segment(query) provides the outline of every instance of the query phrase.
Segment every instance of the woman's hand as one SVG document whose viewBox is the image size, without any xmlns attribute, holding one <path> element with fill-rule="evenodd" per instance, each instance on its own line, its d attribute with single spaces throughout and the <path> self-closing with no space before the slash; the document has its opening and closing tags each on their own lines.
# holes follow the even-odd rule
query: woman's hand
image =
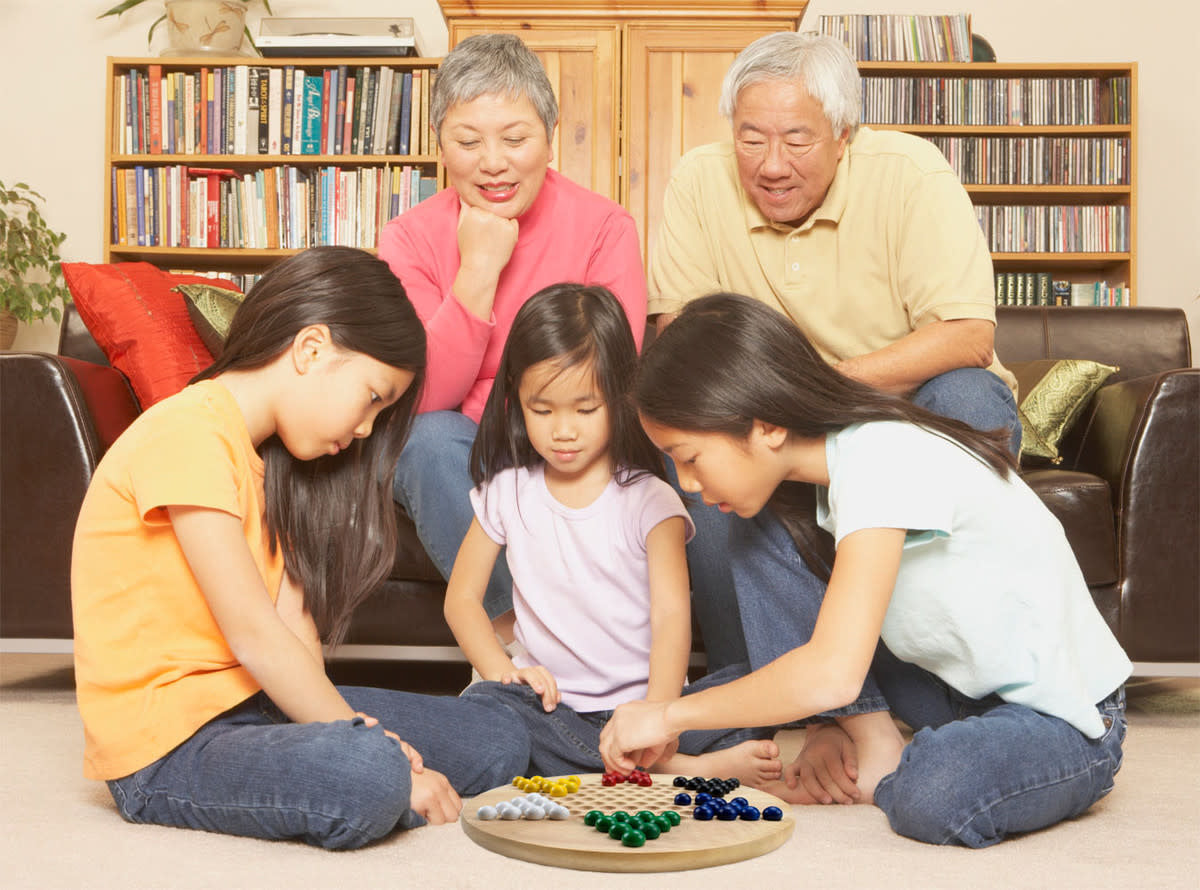
<svg viewBox="0 0 1200 890">
<path fill-rule="evenodd" d="M 432 770 L 424 770 L 418 773 L 415 769 L 412 774 L 410 801 L 410 809 L 422 816 L 429 823 L 435 825 L 445 824 L 456 820 L 462 808 L 462 801 L 443 773 Z"/>
<path fill-rule="evenodd" d="M 481 208 L 463 204 L 460 210 L 457 232 L 460 261 L 460 267 L 453 286 L 454 296 L 473 314 L 486 321 L 490 320 L 496 287 L 501 273 L 511 258 L 518 239 L 519 225 L 515 219 L 506 219 Z"/>
<path fill-rule="evenodd" d="M 606 770 L 627 774 L 637 767 L 648 767 L 662 758 L 669 747 L 674 744 L 679 732 L 672 732 L 668 726 L 666 712 L 670 702 L 635 701 L 620 705 L 601 733 L 599 749 Z"/>
<path fill-rule="evenodd" d="M 542 697 L 543 707 L 546 712 L 552 712 L 561 701 L 561 695 L 554 677 L 548 669 L 540 665 L 523 668 L 517 668 L 501 675 L 500 682 L 504 684 L 511 684 L 515 683 L 527 685 Z"/>
</svg>

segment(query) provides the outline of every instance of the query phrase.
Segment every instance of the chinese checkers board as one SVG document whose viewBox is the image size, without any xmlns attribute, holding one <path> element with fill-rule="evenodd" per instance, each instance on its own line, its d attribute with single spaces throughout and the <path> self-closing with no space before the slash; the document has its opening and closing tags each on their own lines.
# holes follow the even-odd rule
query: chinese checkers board
<svg viewBox="0 0 1200 890">
<path fill-rule="evenodd" d="M 705 821 L 693 819 L 693 804 L 675 804 L 675 798 L 683 789 L 673 786 L 673 776 L 655 774 L 649 787 L 629 783 L 603 786 L 600 774 L 583 774 L 578 791 L 552 799 L 569 810 L 568 818 L 515 819 L 479 818 L 479 810 L 524 796 L 524 792 L 509 783 L 465 801 L 460 821 L 467 836 L 486 849 L 516 859 L 563 868 L 616 872 L 653 872 L 698 869 L 750 859 L 776 849 L 792 835 L 795 825 L 788 803 L 766 792 L 741 787 L 727 797 L 741 797 L 760 811 L 777 806 L 783 813 L 779 821 L 737 819 L 726 821 L 715 818 Z M 679 823 L 641 846 L 631 847 L 584 823 L 585 815 L 594 809 L 605 813 L 650 811 L 658 815 L 670 809 L 678 813 Z"/>
</svg>

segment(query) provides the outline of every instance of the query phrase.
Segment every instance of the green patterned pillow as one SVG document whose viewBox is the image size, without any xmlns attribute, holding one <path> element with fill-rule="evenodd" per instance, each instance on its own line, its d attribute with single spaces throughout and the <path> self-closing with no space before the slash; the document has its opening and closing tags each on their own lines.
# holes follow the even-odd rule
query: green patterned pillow
<svg viewBox="0 0 1200 890">
<path fill-rule="evenodd" d="M 1045 359 L 1027 362 L 1005 363 L 1018 379 L 1019 416 L 1023 429 L 1021 458 L 1034 457 L 1049 459 L 1055 465 L 1063 460 L 1058 449 L 1061 441 L 1095 393 L 1118 368 L 1089 360 L 1075 359 Z"/>
<path fill-rule="evenodd" d="M 225 287 L 203 284 L 183 284 L 173 288 L 184 296 L 188 314 L 197 333 L 214 358 L 220 355 L 234 315 L 244 298 L 243 294 Z"/>
</svg>

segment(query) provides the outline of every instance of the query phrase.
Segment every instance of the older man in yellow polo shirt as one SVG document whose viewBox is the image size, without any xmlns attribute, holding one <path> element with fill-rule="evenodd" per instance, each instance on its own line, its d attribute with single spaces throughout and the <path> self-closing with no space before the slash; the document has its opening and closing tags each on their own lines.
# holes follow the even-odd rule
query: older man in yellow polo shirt
<svg viewBox="0 0 1200 890">
<path fill-rule="evenodd" d="M 1010 428 L 1015 451 L 1020 441 L 1012 375 L 992 352 L 995 317 L 991 257 L 971 202 L 951 167 L 932 143 L 908 134 L 859 127 L 860 77 L 847 47 L 833 38 L 786 32 L 763 37 L 741 52 L 725 78 L 720 109 L 733 125 L 732 142 L 701 146 L 682 157 L 666 190 L 662 225 L 650 258 L 649 309 L 661 330 L 688 300 L 719 290 L 753 295 L 793 319 L 827 360 L 846 374 L 982 429 Z M 692 503 L 698 533 L 689 548 L 695 608 L 712 668 L 746 659 L 755 669 L 807 639 L 816 614 L 797 614 L 795 590 L 782 590 L 771 565 L 796 560 L 791 539 L 769 511 L 752 520 L 739 520 Z M 869 683 L 858 710 L 881 707 Z"/>
</svg>

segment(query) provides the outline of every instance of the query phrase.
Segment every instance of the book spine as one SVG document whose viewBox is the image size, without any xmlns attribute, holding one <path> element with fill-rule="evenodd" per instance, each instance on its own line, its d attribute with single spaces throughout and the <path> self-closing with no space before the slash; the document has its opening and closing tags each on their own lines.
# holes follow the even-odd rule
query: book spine
<svg viewBox="0 0 1200 890">
<path fill-rule="evenodd" d="M 412 93 L 413 75 L 411 71 L 405 71 L 402 76 L 401 103 L 399 120 L 397 154 L 408 155 L 410 151 L 411 119 L 412 109 Z"/>
<path fill-rule="evenodd" d="M 336 96 L 331 96 L 331 88 L 336 88 L 336 78 L 333 70 L 327 68 L 322 71 L 321 80 L 322 87 L 320 94 L 321 104 L 318 124 L 319 132 L 319 152 L 326 155 L 332 151 L 333 144 L 331 130 L 330 115 L 331 109 L 336 111 Z"/>
<path fill-rule="evenodd" d="M 153 64 L 149 66 L 148 89 L 148 98 L 150 122 L 150 131 L 149 154 L 162 154 L 162 116 L 161 112 L 162 92 L 162 65 Z"/>
<path fill-rule="evenodd" d="M 302 141 L 302 154 L 320 154 L 322 100 L 322 78 L 317 75 L 310 75 L 305 77 Z"/>
<path fill-rule="evenodd" d="M 268 123 L 267 154 L 275 156 L 282 154 L 281 145 L 284 113 L 283 92 L 283 70 L 279 68 L 269 68 L 268 73 Z"/>
<path fill-rule="evenodd" d="M 250 77 L 249 66 L 239 65 L 235 69 L 233 124 L 234 130 L 233 148 L 232 153 L 244 155 L 249 153 L 248 132 L 248 118 L 250 111 Z"/>
<path fill-rule="evenodd" d="M 357 80 L 355 75 L 347 75 L 345 114 L 342 129 L 341 151 L 352 153 L 354 138 L 354 113 L 356 101 Z"/>
<path fill-rule="evenodd" d="M 375 106 L 378 83 L 378 72 L 372 69 L 367 70 L 367 93 L 363 111 L 363 133 L 360 148 L 360 154 L 373 154 L 373 149 Z"/>
<path fill-rule="evenodd" d="M 336 114 L 331 122 L 333 127 L 332 145 L 334 154 L 342 154 L 344 149 L 344 136 L 347 101 L 347 65 L 338 65 L 333 73 L 336 77 Z"/>
<path fill-rule="evenodd" d="M 257 154 L 264 155 L 269 153 L 270 109 L 270 97 L 269 68 L 256 66 L 258 74 L 257 83 L 258 106 L 257 121 Z"/>
<path fill-rule="evenodd" d="M 385 148 L 385 153 L 389 155 L 397 155 L 399 148 L 399 123 L 402 103 L 403 83 L 403 73 L 398 71 L 392 71 L 390 75 L 390 98 L 385 129 L 387 136 Z"/>
<path fill-rule="evenodd" d="M 293 132 L 295 93 L 295 66 L 287 65 L 283 70 L 280 147 L 280 154 L 289 155 L 293 153 Z"/>
</svg>

